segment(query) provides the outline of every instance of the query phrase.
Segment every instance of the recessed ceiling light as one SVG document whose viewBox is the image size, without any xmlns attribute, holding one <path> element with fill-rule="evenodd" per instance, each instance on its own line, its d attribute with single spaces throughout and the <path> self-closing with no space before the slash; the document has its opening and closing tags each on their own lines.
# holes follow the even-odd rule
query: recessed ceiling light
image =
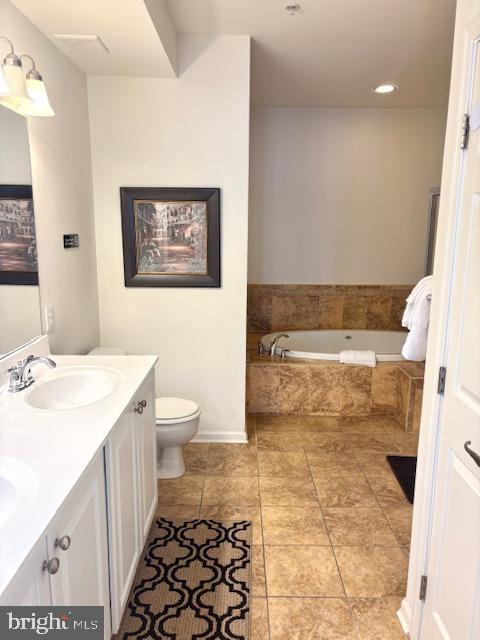
<svg viewBox="0 0 480 640">
<path fill-rule="evenodd" d="M 298 3 L 291 3 L 286 5 L 285 10 L 291 14 L 289 15 L 293 15 L 301 10 L 302 6 Z"/>
<path fill-rule="evenodd" d="M 397 90 L 398 86 L 393 84 L 387 83 L 375 86 L 373 90 L 375 93 L 382 94 L 388 94 L 393 92 Z"/>
</svg>

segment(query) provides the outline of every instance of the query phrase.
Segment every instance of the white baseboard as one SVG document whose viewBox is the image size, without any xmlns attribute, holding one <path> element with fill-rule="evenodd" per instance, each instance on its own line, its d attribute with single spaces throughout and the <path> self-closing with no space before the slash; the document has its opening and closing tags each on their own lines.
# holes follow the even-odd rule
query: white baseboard
<svg viewBox="0 0 480 640">
<path fill-rule="evenodd" d="M 197 443 L 247 443 L 248 441 L 246 433 L 240 434 L 236 432 L 201 432 L 203 433 L 198 433 L 192 442 Z"/>
<path fill-rule="evenodd" d="M 412 617 L 412 613 L 409 605 L 405 597 L 402 601 L 399 611 L 397 611 L 397 616 L 399 620 L 403 630 L 404 634 L 410 636 L 411 623 Z"/>
</svg>

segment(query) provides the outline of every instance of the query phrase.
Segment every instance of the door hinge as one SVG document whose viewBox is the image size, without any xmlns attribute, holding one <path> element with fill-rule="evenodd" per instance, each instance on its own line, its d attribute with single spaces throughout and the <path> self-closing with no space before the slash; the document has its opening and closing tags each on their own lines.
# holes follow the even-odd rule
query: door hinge
<svg viewBox="0 0 480 640">
<path fill-rule="evenodd" d="M 446 367 L 442 366 L 439 369 L 438 385 L 437 392 L 440 395 L 444 395 L 445 391 L 446 379 L 446 375 L 447 371 Z"/>
<path fill-rule="evenodd" d="M 470 118 L 468 114 L 464 114 L 461 135 L 461 139 L 460 148 L 465 151 L 468 147 L 469 136 L 470 130 Z"/>
<path fill-rule="evenodd" d="M 421 579 L 419 597 L 420 601 L 425 601 L 426 597 L 427 587 L 427 576 L 422 574 Z"/>
</svg>

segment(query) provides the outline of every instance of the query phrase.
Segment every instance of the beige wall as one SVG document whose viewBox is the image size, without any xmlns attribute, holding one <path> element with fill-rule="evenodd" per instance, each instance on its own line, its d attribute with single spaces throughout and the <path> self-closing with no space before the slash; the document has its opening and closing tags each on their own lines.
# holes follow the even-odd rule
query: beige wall
<svg viewBox="0 0 480 640">
<path fill-rule="evenodd" d="M 446 114 L 443 110 L 314 109 L 267 108 L 253 110 L 251 133 L 251 180 L 249 258 L 249 283 L 401 284 L 414 282 L 423 275 L 427 226 L 428 190 L 440 182 Z"/>
<path fill-rule="evenodd" d="M 89 89 L 102 344 L 123 346 L 130 354 L 154 353 L 159 355 L 156 377 L 158 394 L 184 396 L 198 402 L 202 410 L 201 436 L 242 441 L 244 437 L 246 289 L 247 267 L 250 40 L 247 36 L 197 37 L 187 36 L 179 40 L 179 80 L 135 78 L 89 77 Z M 217 289 L 124 288 L 119 190 L 120 186 L 221 187 L 222 287 Z"/>
<path fill-rule="evenodd" d="M 52 353 L 83 353 L 98 344 L 99 335 L 92 190 L 86 77 L 62 53 L 7 0 L 0 0 L 0 17 L 1 33 L 12 39 L 18 52 L 32 54 L 47 85 L 50 99 L 56 114 L 53 118 L 28 118 L 39 264 L 39 273 L 42 305 L 53 304 L 57 329 L 50 335 Z M 74 232 L 80 233 L 80 249 L 68 251 L 63 250 L 62 234 Z"/>
</svg>

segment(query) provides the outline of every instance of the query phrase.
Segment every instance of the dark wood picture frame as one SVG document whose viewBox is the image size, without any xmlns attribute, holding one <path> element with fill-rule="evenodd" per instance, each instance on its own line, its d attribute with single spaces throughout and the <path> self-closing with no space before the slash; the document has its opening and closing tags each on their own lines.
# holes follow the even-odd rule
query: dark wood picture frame
<svg viewBox="0 0 480 640">
<path fill-rule="evenodd" d="M 124 275 L 125 287 L 221 287 L 220 224 L 220 188 L 187 188 L 121 187 L 120 191 L 123 241 Z M 137 244 L 139 236 L 135 218 L 135 201 L 144 201 L 176 203 L 180 206 L 184 203 L 193 202 L 205 202 L 207 219 L 207 242 L 206 273 L 139 273 L 137 265 L 138 248 Z"/>
<path fill-rule="evenodd" d="M 0 285 L 38 285 L 38 269 L 33 271 L 24 271 L 2 270 L 0 266 Z M 1 185 L 0 187 L 0 200 L 31 200 L 33 205 L 32 185 Z M 3 240 L 0 237 L 0 246 Z M 35 225 L 34 219 L 32 224 Z"/>
</svg>

